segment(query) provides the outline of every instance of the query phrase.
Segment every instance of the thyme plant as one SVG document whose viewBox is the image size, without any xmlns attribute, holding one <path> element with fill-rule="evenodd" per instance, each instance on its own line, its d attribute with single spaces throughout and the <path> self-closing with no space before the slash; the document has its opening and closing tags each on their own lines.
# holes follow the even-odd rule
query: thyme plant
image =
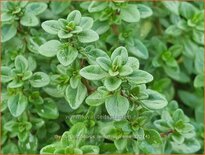
<svg viewBox="0 0 205 155">
<path fill-rule="evenodd" d="M 1 2 L 1 59 L 1 144 L 2 148 L 1 153 L 6 154 L 12 153 L 27 154 L 119 154 L 125 153 L 134 154 L 165 154 L 178 153 L 182 154 L 203 153 L 204 139 L 204 47 L 204 1 L 198 1 L 189 2 L 183 1 L 165 1 L 153 2 L 143 1 L 132 2 L 112 0 L 103 2 L 95 1 L 78 2 L 74 1 L 48 1 L 44 2 L 14 1 L 7 1 Z"/>
</svg>

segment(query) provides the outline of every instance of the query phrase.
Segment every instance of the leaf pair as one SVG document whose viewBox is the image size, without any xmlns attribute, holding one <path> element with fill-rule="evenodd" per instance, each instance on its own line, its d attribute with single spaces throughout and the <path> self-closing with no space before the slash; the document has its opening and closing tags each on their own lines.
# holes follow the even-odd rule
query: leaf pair
<svg viewBox="0 0 205 155">
<path fill-rule="evenodd" d="M 103 80 L 104 86 L 110 91 L 114 91 L 118 89 L 122 83 L 124 81 L 121 79 L 125 79 L 129 81 L 128 82 L 136 84 L 143 84 L 152 81 L 153 77 L 148 73 L 144 71 L 138 70 L 139 66 L 139 64 L 138 59 L 137 59 L 133 57 L 128 57 L 128 54 L 126 48 L 122 47 L 117 47 L 113 52 L 110 58 L 108 56 L 104 57 L 100 57 L 96 59 L 97 65 L 90 65 L 80 70 L 80 75 L 89 80 Z"/>
<path fill-rule="evenodd" d="M 74 37 L 76 35 L 81 43 L 88 43 L 96 41 L 100 38 L 99 37 L 97 33 L 91 29 L 93 25 L 93 19 L 89 17 L 81 17 L 81 15 L 80 11 L 76 10 L 73 10 L 67 17 L 67 19 L 52 20 L 46 21 L 42 23 L 42 27 L 46 32 L 55 35 L 59 35 L 57 36 L 61 39 L 66 39 Z"/>
<path fill-rule="evenodd" d="M 39 51 L 40 54 L 46 57 L 52 57 L 57 56 L 57 57 L 59 61 L 63 66 L 67 66 L 73 63 L 73 61 L 77 58 L 78 54 L 78 51 L 74 48 L 68 45 L 65 45 L 65 46 L 60 42 L 57 40 L 51 40 L 47 42 L 40 46 Z"/>
<path fill-rule="evenodd" d="M 2 20 L 3 24 L 1 28 L 2 32 L 2 38 L 1 42 L 5 42 L 11 39 L 16 35 L 17 31 L 18 28 L 19 30 L 19 27 L 16 21 L 15 20 L 19 18 L 20 18 L 20 23 L 22 26 L 29 27 L 37 26 L 39 23 L 39 19 L 37 16 L 42 13 L 47 9 L 47 4 L 42 2 L 42 3 L 37 2 L 33 2 L 28 4 L 23 2 L 18 3 L 10 2 L 6 2 L 5 6 L 6 6 L 5 10 L 1 15 Z M 12 6 L 13 5 L 15 6 Z"/>
</svg>

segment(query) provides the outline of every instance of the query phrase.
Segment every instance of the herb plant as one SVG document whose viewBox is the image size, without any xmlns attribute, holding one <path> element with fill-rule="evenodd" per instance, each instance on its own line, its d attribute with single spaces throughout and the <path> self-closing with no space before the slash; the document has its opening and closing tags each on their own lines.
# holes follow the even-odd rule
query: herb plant
<svg viewBox="0 0 205 155">
<path fill-rule="evenodd" d="M 1 52 L 2 56 L 1 67 L 1 138 L 2 154 L 16 153 L 41 154 L 121 154 L 125 153 L 134 154 L 170 154 L 174 153 L 187 154 L 204 152 L 204 65 L 204 1 L 198 1 L 188 2 L 184 1 L 132 2 L 112 0 L 103 2 L 95 1 L 78 2 L 74 1 L 48 1 L 44 2 L 14 1 L 7 1 L 1 2 Z"/>
</svg>

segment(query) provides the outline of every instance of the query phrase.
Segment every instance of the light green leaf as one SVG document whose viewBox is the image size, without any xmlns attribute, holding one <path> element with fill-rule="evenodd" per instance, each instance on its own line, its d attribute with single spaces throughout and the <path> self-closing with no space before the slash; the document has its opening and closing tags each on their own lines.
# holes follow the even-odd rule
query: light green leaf
<svg viewBox="0 0 205 155">
<path fill-rule="evenodd" d="M 160 135 L 157 131 L 153 129 L 148 129 L 150 130 L 145 130 L 145 140 L 150 144 L 157 145 L 158 144 L 162 144 L 162 140 Z"/>
<path fill-rule="evenodd" d="M 111 68 L 113 72 L 117 71 L 118 73 L 118 71 L 122 66 L 124 64 L 123 61 L 124 58 L 123 57 L 119 55 L 119 56 L 114 57 L 114 59 L 112 61 L 112 68 Z"/>
<path fill-rule="evenodd" d="M 99 12 L 103 10 L 108 6 L 107 2 L 100 2 L 94 1 L 92 2 L 91 2 L 88 8 L 88 11 L 91 13 L 95 12 Z"/>
<path fill-rule="evenodd" d="M 100 148 L 99 150 L 99 146 L 89 145 L 85 145 L 80 148 L 83 152 L 83 154 L 99 154 Z"/>
<path fill-rule="evenodd" d="M 19 6 L 24 8 L 29 2 L 27 1 L 21 1 L 20 3 L 19 1 Z"/>
<path fill-rule="evenodd" d="M 83 137 L 85 137 L 88 130 L 87 129 L 84 123 L 80 122 L 75 124 L 70 128 L 70 130 L 63 133 L 65 134 L 63 134 L 61 139 L 61 143 L 65 146 L 71 145 L 71 144 L 75 146 L 79 146 L 79 145 L 81 142 L 82 141 L 86 138 Z"/>
<path fill-rule="evenodd" d="M 106 79 L 105 77 L 104 84 L 104 85 L 108 91 L 113 91 L 119 88 L 122 82 L 123 81 L 119 78 L 115 77 L 107 77 Z"/>
<path fill-rule="evenodd" d="M 127 139 L 122 139 L 124 138 L 120 139 L 114 141 L 115 147 L 119 150 L 124 150 L 126 148 L 127 144 Z"/>
<path fill-rule="evenodd" d="M 58 33 L 58 37 L 62 39 L 65 39 L 70 38 L 74 35 L 71 33 L 69 33 L 65 31 L 61 30 L 59 30 Z"/>
<path fill-rule="evenodd" d="M 127 22 L 132 22 L 130 23 L 134 22 L 138 22 L 140 19 L 140 13 L 138 9 L 137 5 L 133 4 L 128 4 L 127 7 L 121 9 L 121 13 L 120 15 L 122 19 L 123 20 Z"/>
<path fill-rule="evenodd" d="M 139 35 L 141 39 L 144 39 L 148 36 L 152 29 L 154 25 L 153 24 L 150 20 L 145 20 L 141 25 L 141 26 L 140 30 Z"/>
<path fill-rule="evenodd" d="M 83 154 L 82 150 L 81 150 L 78 148 L 73 148 L 72 146 L 68 146 L 65 148 L 65 152 L 63 153 L 68 154 Z"/>
<path fill-rule="evenodd" d="M 1 28 L 1 42 L 5 42 L 9 40 L 15 36 L 17 32 L 17 28 L 15 24 L 10 24 L 12 25 L 8 24 L 3 24 Z"/>
<path fill-rule="evenodd" d="M 87 95 L 87 88 L 80 82 L 77 88 L 75 89 L 74 89 L 70 86 L 67 87 L 65 93 L 65 98 L 69 104 L 72 109 L 76 109 L 79 108 L 79 107 L 82 103 Z"/>
<path fill-rule="evenodd" d="M 10 88 L 17 88 L 22 87 L 24 83 L 23 84 L 23 80 L 19 81 L 20 80 L 16 81 L 18 80 L 14 80 L 10 82 L 7 87 Z"/>
<path fill-rule="evenodd" d="M 142 84 L 150 82 L 153 80 L 153 76 L 147 72 L 145 71 L 140 70 L 136 70 L 134 71 L 133 72 L 133 73 L 127 76 L 128 81 L 135 84 Z"/>
<path fill-rule="evenodd" d="M 71 46 L 67 46 L 69 47 L 60 48 L 62 49 L 58 50 L 57 55 L 57 57 L 59 61 L 63 66 L 67 66 L 71 64 L 76 59 L 78 55 L 78 51 L 74 48 Z"/>
<path fill-rule="evenodd" d="M 94 31 L 92 30 L 86 30 L 84 31 L 79 34 L 78 33 L 78 38 L 80 42 L 84 43 L 88 43 L 97 41 L 99 38 L 98 34 Z"/>
<path fill-rule="evenodd" d="M 197 105 L 195 109 L 195 114 L 196 122 L 199 123 L 203 124 L 204 122 L 204 105 L 202 101 L 201 103 L 198 107 Z"/>
<path fill-rule="evenodd" d="M 83 31 L 82 27 L 78 26 L 75 26 L 75 29 L 71 31 L 71 34 L 78 34 L 82 32 Z"/>
<path fill-rule="evenodd" d="M 172 113 L 174 122 L 176 122 L 180 120 L 182 120 L 184 122 L 189 122 L 189 118 L 185 115 L 182 109 L 179 109 L 175 110 L 173 114 Z"/>
<path fill-rule="evenodd" d="M 44 30 L 48 33 L 52 34 L 57 35 L 60 28 L 58 21 L 54 20 L 47 20 L 49 21 L 44 21 L 41 25 Z"/>
<path fill-rule="evenodd" d="M 135 154 L 139 154 L 140 150 L 139 149 L 139 144 L 137 140 L 132 140 L 132 147 Z"/>
<path fill-rule="evenodd" d="M 163 120 L 158 120 L 154 121 L 154 124 L 157 129 L 163 132 L 168 132 L 170 129 L 170 127 L 167 123 L 165 119 L 165 121 Z"/>
<path fill-rule="evenodd" d="M 186 139 L 184 143 L 180 144 L 175 142 L 171 142 L 172 147 L 174 152 L 179 153 L 189 154 L 197 152 L 201 147 L 201 146 L 198 140 L 196 139 L 192 138 L 190 139 Z"/>
<path fill-rule="evenodd" d="M 56 151 L 56 146 L 53 144 L 49 145 L 48 145 L 44 147 L 40 150 L 40 154 L 50 154 L 54 153 L 55 149 Z"/>
<path fill-rule="evenodd" d="M 177 62 L 170 51 L 166 51 L 161 54 L 161 58 L 168 66 L 173 67 L 178 67 L 178 63 Z"/>
<path fill-rule="evenodd" d="M 146 47 L 140 40 L 136 39 L 132 40 L 130 40 L 127 45 L 126 47 L 127 47 L 129 53 L 133 55 L 138 58 L 144 59 L 148 59 L 149 55 L 148 51 Z"/>
<path fill-rule="evenodd" d="M 147 88 L 147 92 L 149 96 L 149 98 L 147 99 L 141 100 L 142 104 L 146 107 L 153 110 L 161 109 L 165 107 L 168 103 L 165 97 L 159 93 L 155 91 L 148 89 Z"/>
<path fill-rule="evenodd" d="M 100 128 L 100 134 L 105 138 L 113 141 L 121 138 L 123 134 L 122 129 L 118 128 L 116 128 L 113 124 L 113 122 L 108 122 L 110 123 L 103 123 L 101 124 L 99 130 Z M 111 147 L 115 147 L 114 145 Z"/>
<path fill-rule="evenodd" d="M 184 135 L 182 135 L 177 132 L 173 134 L 172 133 L 171 137 L 173 140 L 174 141 L 180 144 L 184 143 L 185 137 L 182 136 Z"/>
<path fill-rule="evenodd" d="M 28 68 L 28 63 L 27 59 L 23 56 L 22 55 L 18 55 L 15 59 L 15 66 L 16 70 L 22 73 L 26 71 Z"/>
<path fill-rule="evenodd" d="M 48 85 L 50 86 L 44 87 L 43 86 L 43 90 L 49 95 L 55 98 L 62 98 L 64 96 L 64 92 L 65 88 L 53 86 Z"/>
<path fill-rule="evenodd" d="M 161 124 L 161 125 L 166 126 L 170 127 L 168 128 L 173 128 L 174 121 L 170 113 L 171 112 L 169 112 L 165 110 L 164 110 L 161 115 L 161 119 L 163 119 L 161 121 L 159 120 Z M 167 125 L 164 124 L 165 122 L 166 124 Z M 172 104 L 174 103 L 169 103 Z"/>
<path fill-rule="evenodd" d="M 90 48 L 88 46 L 85 52 L 86 56 L 87 55 L 89 63 L 93 65 L 98 63 L 95 62 L 97 61 L 95 60 L 99 57 L 104 57 L 108 59 L 109 59 L 109 57 L 105 51 L 98 49 L 94 48 Z"/>
<path fill-rule="evenodd" d="M 25 131 L 21 132 L 19 132 L 18 135 L 19 142 L 25 142 L 29 135 L 29 132 Z"/>
<path fill-rule="evenodd" d="M 18 145 L 12 142 L 8 142 L 7 145 L 4 146 L 1 151 L 3 154 L 12 154 L 19 153 Z"/>
<path fill-rule="evenodd" d="M 21 115 L 25 110 L 27 106 L 28 102 L 26 96 L 25 96 L 22 94 L 15 94 L 17 95 L 10 96 L 8 100 L 8 107 L 11 114 L 15 117 L 17 117 Z"/>
<path fill-rule="evenodd" d="M 144 140 L 145 136 L 145 133 L 143 128 L 141 128 L 137 129 L 137 130 L 133 132 L 133 134 L 136 138 L 136 139 L 140 141 Z"/>
<path fill-rule="evenodd" d="M 194 5 L 191 4 L 193 3 L 185 2 L 181 2 L 179 7 L 179 11 L 180 15 L 186 18 L 187 19 L 191 19 L 196 12 L 197 10 Z"/>
<path fill-rule="evenodd" d="M 175 126 L 174 127 L 177 132 L 182 133 L 187 133 L 194 130 L 193 124 L 192 126 L 190 123 L 186 123 L 181 120 L 178 120 L 175 124 Z"/>
<path fill-rule="evenodd" d="M 2 13 L 1 16 L 1 21 L 3 22 L 7 22 L 11 20 L 12 20 L 13 17 L 12 14 L 5 12 L 7 13 Z"/>
<path fill-rule="evenodd" d="M 167 9 L 171 12 L 177 15 L 179 15 L 179 7 L 180 3 L 177 1 L 162 1 L 162 2 Z"/>
<path fill-rule="evenodd" d="M 105 100 L 105 104 L 108 114 L 116 120 L 120 120 L 123 119 L 123 118 L 126 114 L 129 108 L 129 103 L 128 99 L 120 95 L 113 95 L 111 96 Z"/>
<path fill-rule="evenodd" d="M 104 70 L 107 71 L 111 68 L 111 63 L 110 59 L 109 59 L 105 57 L 100 57 L 96 59 L 97 64 Z"/>
<path fill-rule="evenodd" d="M 196 50 L 196 53 L 194 63 L 195 68 L 197 73 L 199 74 L 203 74 L 204 72 L 204 49 L 202 48 L 198 48 L 200 49 Z"/>
<path fill-rule="evenodd" d="M 194 87 L 198 88 L 199 87 L 204 87 L 204 75 L 202 74 L 200 74 L 196 76 L 194 80 Z"/>
<path fill-rule="evenodd" d="M 36 88 L 43 87 L 49 84 L 50 80 L 49 76 L 45 73 L 43 72 L 38 72 L 34 73 L 30 81 L 30 84 L 33 85 L 31 86 Z"/>
<path fill-rule="evenodd" d="M 70 85 L 73 89 L 77 88 L 77 87 L 81 81 L 81 77 L 78 75 L 73 75 L 70 79 Z"/>
<path fill-rule="evenodd" d="M 47 4 L 42 2 L 32 2 L 28 3 L 28 5 L 26 7 L 26 13 L 30 13 L 36 15 L 38 15 L 44 12 L 47 8 Z"/>
<path fill-rule="evenodd" d="M 95 21 L 93 26 L 92 29 L 100 35 L 105 33 L 106 32 L 110 29 L 109 24 L 108 26 L 106 20 L 105 22 Z"/>
<path fill-rule="evenodd" d="M 202 32 L 200 31 L 194 30 L 193 33 L 193 40 L 199 44 L 202 45 L 204 45 L 204 34 L 202 30 Z"/>
<path fill-rule="evenodd" d="M 28 27 L 38 26 L 37 25 L 39 24 L 39 20 L 35 15 L 28 13 L 30 14 L 25 14 L 21 19 L 20 21 L 21 25 Z"/>
<path fill-rule="evenodd" d="M 61 43 L 57 40 L 51 40 L 45 43 L 39 47 L 39 53 L 44 56 L 49 57 L 54 57 L 57 53 L 60 47 Z"/>
<path fill-rule="evenodd" d="M 170 77 L 177 81 L 178 81 L 182 83 L 186 83 L 190 81 L 190 77 L 182 71 L 179 70 L 179 68 L 173 67 L 175 68 L 167 66 L 164 65 L 163 67 L 166 74 Z"/>
<path fill-rule="evenodd" d="M 67 24 L 69 24 L 69 23 L 66 19 L 60 18 L 58 20 L 59 25 L 62 30 L 66 28 Z M 71 23 L 73 24 L 70 24 L 74 26 L 75 25 L 73 21 Z"/>
<path fill-rule="evenodd" d="M 106 98 L 108 97 L 108 92 L 101 92 L 97 90 L 98 91 L 96 91 L 87 97 L 85 101 L 88 105 L 93 106 L 98 106 L 104 103 Z"/>
<path fill-rule="evenodd" d="M 33 71 L 27 70 L 29 71 L 25 71 L 23 74 L 22 80 L 24 81 L 30 79 L 33 73 L 31 72 Z"/>
<path fill-rule="evenodd" d="M 114 61 L 114 58 L 115 60 L 117 56 L 121 57 L 123 65 L 124 64 L 127 62 L 128 57 L 128 53 L 126 48 L 122 46 L 121 46 L 117 48 L 113 51 L 113 52 L 111 56 L 111 60 Z"/>
<path fill-rule="evenodd" d="M 44 103 L 40 105 L 38 105 L 36 106 L 37 112 L 38 115 L 43 118 L 50 119 L 54 119 L 58 118 L 59 114 L 58 109 L 56 104 L 53 100 L 49 98 L 45 98 L 44 101 Z"/>
<path fill-rule="evenodd" d="M 28 63 L 28 70 L 30 71 L 34 71 L 37 67 L 37 63 L 34 57 L 30 56 L 28 58 L 29 65 Z"/>
<path fill-rule="evenodd" d="M 63 3 L 60 1 L 51 1 L 50 5 L 49 5 L 51 9 L 52 12 L 57 15 L 68 14 L 66 13 L 70 10 L 66 9 L 70 6 L 70 2 Z"/>
<path fill-rule="evenodd" d="M 112 69 L 108 69 L 110 70 L 108 71 L 110 76 L 115 76 L 119 75 L 119 71 L 113 71 Z"/>
<path fill-rule="evenodd" d="M 92 28 L 93 24 L 93 19 L 90 17 L 82 17 L 80 22 L 79 26 L 82 27 L 83 30 L 88 30 Z"/>
<path fill-rule="evenodd" d="M 81 19 L 81 15 L 80 11 L 76 10 L 72 11 L 67 17 L 67 19 L 70 23 L 70 21 L 74 21 L 76 25 L 77 24 L 78 25 L 80 23 Z"/>
<path fill-rule="evenodd" d="M 168 27 L 165 31 L 166 34 L 172 36 L 177 37 L 181 35 L 183 31 L 175 25 L 172 25 Z"/>
<path fill-rule="evenodd" d="M 140 12 L 140 18 L 146 18 L 152 15 L 153 13 L 152 9 L 149 7 L 145 5 L 141 4 L 137 4 L 138 11 Z"/>
<path fill-rule="evenodd" d="M 129 66 L 127 65 L 125 65 L 121 67 L 119 73 L 120 76 L 127 76 L 133 73 L 133 69 Z"/>
<path fill-rule="evenodd" d="M 183 50 L 183 54 L 188 57 L 190 58 L 194 58 L 195 53 L 197 52 L 199 48 L 198 48 L 197 44 L 196 44 L 190 39 L 184 39 L 183 41 L 182 39 L 182 44 L 184 48 Z"/>
<path fill-rule="evenodd" d="M 140 65 L 139 62 L 139 60 L 137 58 L 133 57 L 128 57 L 128 59 L 126 65 L 130 67 L 134 70 L 138 70 Z"/>
<path fill-rule="evenodd" d="M 38 139 L 36 135 L 32 135 L 32 134 L 28 132 L 29 133 L 28 137 L 25 142 L 21 142 L 17 145 L 21 148 L 27 148 L 28 144 L 30 147 L 31 148 L 25 151 L 29 154 L 32 153 L 33 153 L 37 150 L 38 146 Z"/>
<path fill-rule="evenodd" d="M 180 90 L 178 92 L 179 99 L 180 98 L 184 104 L 192 108 L 194 108 L 196 104 L 200 104 L 200 98 L 194 93 L 186 91 Z"/>
<path fill-rule="evenodd" d="M 1 81 L 2 83 L 6 83 L 12 80 L 14 78 L 12 77 L 11 76 L 11 68 L 6 66 L 1 66 Z"/>
<path fill-rule="evenodd" d="M 106 72 L 103 71 L 99 66 L 95 65 L 89 65 L 91 66 L 84 67 L 84 68 L 80 70 L 80 75 L 85 78 L 89 80 L 100 80 L 104 78 L 105 76 L 106 78 Z"/>
</svg>

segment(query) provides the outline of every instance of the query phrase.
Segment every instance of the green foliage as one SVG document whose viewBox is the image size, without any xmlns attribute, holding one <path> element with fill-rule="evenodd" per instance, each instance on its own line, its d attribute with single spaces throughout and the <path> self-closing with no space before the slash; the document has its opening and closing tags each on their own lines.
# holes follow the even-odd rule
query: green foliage
<svg viewBox="0 0 205 155">
<path fill-rule="evenodd" d="M 174 153 L 183 154 L 203 153 L 204 139 L 204 11 L 204 2 L 169 1 L 151 2 L 106 1 L 102 2 L 96 1 L 77 2 L 73 1 L 48 1 L 44 2 L 10 1 L 3 1 L 1 5 L 1 41 L 2 45 L 1 86 L 1 135 L 2 154 L 133 154 L 170 154 Z"/>
</svg>

